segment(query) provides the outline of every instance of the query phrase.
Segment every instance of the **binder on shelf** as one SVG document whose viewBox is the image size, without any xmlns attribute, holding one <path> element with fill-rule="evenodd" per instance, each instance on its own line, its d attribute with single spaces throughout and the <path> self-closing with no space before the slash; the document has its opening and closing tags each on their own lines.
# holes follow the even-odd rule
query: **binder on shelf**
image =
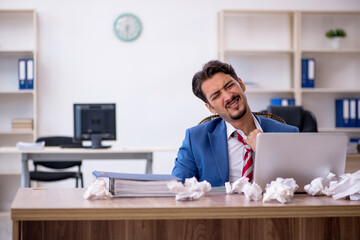
<svg viewBox="0 0 360 240">
<path fill-rule="evenodd" d="M 349 123 L 348 127 L 356 127 L 357 123 L 357 118 L 356 109 L 357 99 L 349 99 Z"/>
<path fill-rule="evenodd" d="M 303 88 L 307 87 L 308 71 L 308 61 L 306 59 L 302 59 L 301 69 L 302 71 L 302 78 L 301 76 L 302 86 Z"/>
<path fill-rule="evenodd" d="M 295 99 L 293 98 L 273 98 L 272 97 L 270 105 L 271 104 L 273 106 L 294 106 L 295 104 Z"/>
<path fill-rule="evenodd" d="M 336 117 L 336 127 L 349 127 L 350 109 L 349 99 L 336 99 L 335 107 Z"/>
<path fill-rule="evenodd" d="M 357 108 L 357 115 L 356 113 L 357 117 L 357 122 L 356 126 L 359 127 L 360 127 L 360 99 L 357 99 L 357 105 L 356 110 Z"/>
<path fill-rule="evenodd" d="M 34 60 L 32 59 L 27 59 L 26 62 L 26 88 L 29 89 L 33 89 L 34 79 Z"/>
<path fill-rule="evenodd" d="M 302 61 L 302 88 L 314 88 L 315 86 L 315 59 L 313 58 L 303 58 Z"/>
<path fill-rule="evenodd" d="M 19 89 L 26 89 L 26 83 L 27 85 L 26 78 L 26 59 L 19 59 L 18 62 L 18 75 L 19 85 Z"/>
</svg>

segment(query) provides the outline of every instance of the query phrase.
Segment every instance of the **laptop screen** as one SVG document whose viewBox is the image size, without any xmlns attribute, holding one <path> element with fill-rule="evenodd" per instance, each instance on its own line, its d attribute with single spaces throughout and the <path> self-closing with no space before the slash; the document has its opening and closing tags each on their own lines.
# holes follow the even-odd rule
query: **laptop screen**
<svg viewBox="0 0 360 240">
<path fill-rule="evenodd" d="M 344 173 L 345 168 L 347 145 L 348 140 L 346 134 L 340 133 L 262 133 L 257 136 L 257 142 L 254 167 L 254 182 L 258 183 L 265 191 L 265 186 L 278 177 L 287 178 L 294 178 L 299 186 L 297 192 L 304 192 L 304 185 L 308 184 L 315 178 L 323 176 L 331 172 L 338 176 Z"/>
</svg>

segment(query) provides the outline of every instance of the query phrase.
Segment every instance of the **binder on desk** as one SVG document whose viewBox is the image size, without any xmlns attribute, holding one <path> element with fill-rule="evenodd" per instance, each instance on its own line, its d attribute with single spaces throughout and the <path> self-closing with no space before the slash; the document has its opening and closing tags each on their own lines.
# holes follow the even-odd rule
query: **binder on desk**
<svg viewBox="0 0 360 240">
<path fill-rule="evenodd" d="M 19 85 L 19 89 L 26 89 L 26 83 L 27 85 L 26 78 L 26 59 L 19 59 L 18 62 L 18 75 Z"/>
<path fill-rule="evenodd" d="M 315 84 L 315 59 L 313 58 L 303 58 L 302 61 L 302 87 L 305 88 L 314 88 Z"/>
<path fill-rule="evenodd" d="M 168 181 L 169 182 L 182 180 L 174 176 L 163 174 L 140 174 L 120 173 L 97 171 L 92 172 L 96 177 L 100 177 L 109 178 L 109 190 L 111 194 L 115 197 L 142 197 L 151 196 L 155 197 L 166 196 L 174 196 L 174 194 L 170 192 L 167 186 Z"/>
<path fill-rule="evenodd" d="M 26 88 L 29 89 L 33 89 L 34 73 L 34 60 L 32 59 L 27 59 L 26 62 Z"/>
<path fill-rule="evenodd" d="M 350 110 L 350 106 L 349 99 L 336 99 L 335 107 L 336 109 L 336 127 L 349 127 Z"/>
</svg>

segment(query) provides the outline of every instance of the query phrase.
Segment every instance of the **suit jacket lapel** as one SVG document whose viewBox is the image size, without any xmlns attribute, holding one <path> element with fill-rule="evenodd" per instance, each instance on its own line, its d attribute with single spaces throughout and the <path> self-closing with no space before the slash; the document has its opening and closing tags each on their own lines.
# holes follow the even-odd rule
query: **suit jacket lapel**
<svg viewBox="0 0 360 240">
<path fill-rule="evenodd" d="M 228 182 L 229 180 L 229 167 L 228 152 L 227 145 L 226 128 L 225 123 L 222 119 L 220 122 L 212 132 L 208 132 L 208 134 L 210 145 L 211 148 L 213 153 L 215 164 L 219 172 L 221 178 L 223 182 Z"/>
<path fill-rule="evenodd" d="M 264 118 L 265 117 L 258 116 L 254 114 L 253 114 L 259 123 L 259 124 L 261 127 L 263 131 L 264 132 L 268 132 L 267 125 L 262 121 Z"/>
</svg>

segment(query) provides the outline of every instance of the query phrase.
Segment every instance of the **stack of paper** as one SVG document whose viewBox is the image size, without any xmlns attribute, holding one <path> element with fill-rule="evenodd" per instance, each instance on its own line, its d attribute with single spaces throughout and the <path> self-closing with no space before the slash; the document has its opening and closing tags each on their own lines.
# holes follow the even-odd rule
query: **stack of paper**
<svg viewBox="0 0 360 240">
<path fill-rule="evenodd" d="M 16 145 L 19 150 L 39 150 L 44 148 L 45 144 L 45 142 L 43 141 L 41 142 L 32 143 L 22 142 L 18 142 Z"/>
<path fill-rule="evenodd" d="M 169 188 L 166 186 L 170 182 L 175 182 L 181 180 L 171 175 L 155 174 L 139 174 L 119 173 L 96 171 L 92 172 L 96 177 L 100 177 L 109 178 L 109 190 L 111 194 L 115 197 L 146 197 L 150 196 L 154 197 L 167 196 L 175 196 L 175 194 L 170 192 Z"/>
<path fill-rule="evenodd" d="M 12 130 L 15 131 L 31 131 L 33 128 L 33 119 L 30 119 L 25 118 L 21 119 L 12 119 Z"/>
</svg>

